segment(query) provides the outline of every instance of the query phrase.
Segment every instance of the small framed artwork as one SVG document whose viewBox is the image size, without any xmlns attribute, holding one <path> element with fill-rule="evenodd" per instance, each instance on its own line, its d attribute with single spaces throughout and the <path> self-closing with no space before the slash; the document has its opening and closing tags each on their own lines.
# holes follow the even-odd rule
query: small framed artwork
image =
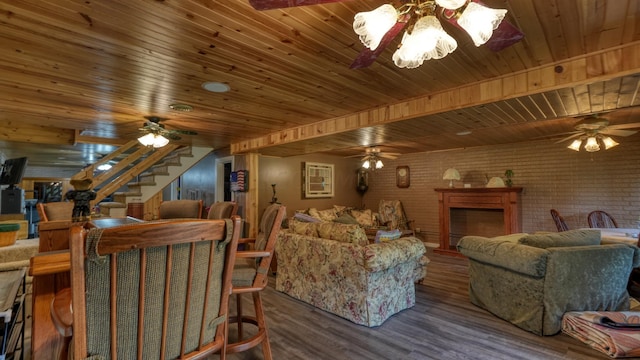
<svg viewBox="0 0 640 360">
<path fill-rule="evenodd" d="M 410 185 L 410 171 L 409 166 L 397 166 L 396 169 L 396 181 L 397 187 L 402 188 L 408 188 Z"/>
<path fill-rule="evenodd" d="M 334 197 L 334 164 L 328 164 L 307 162 L 304 163 L 303 182 L 304 186 L 303 190 L 305 198 L 319 198 Z"/>
</svg>

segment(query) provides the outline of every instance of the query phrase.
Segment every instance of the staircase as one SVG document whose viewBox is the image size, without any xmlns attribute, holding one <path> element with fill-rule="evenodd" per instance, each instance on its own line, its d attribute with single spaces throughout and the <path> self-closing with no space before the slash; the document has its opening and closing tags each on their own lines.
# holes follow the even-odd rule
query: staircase
<svg viewBox="0 0 640 360">
<path fill-rule="evenodd" d="M 163 189 L 212 151 L 212 148 L 204 147 L 181 147 L 172 143 L 160 149 L 149 148 L 141 145 L 135 140 L 126 144 L 75 175 L 71 178 L 93 178 L 93 186 L 97 193 L 97 198 L 91 203 L 92 207 L 99 203 L 100 215 L 110 217 L 125 217 L 129 203 L 145 203 L 158 196 Z M 95 170 L 99 165 L 110 161 L 118 161 L 111 169 L 94 176 Z M 101 201 L 110 196 L 112 197 L 112 202 Z"/>
</svg>

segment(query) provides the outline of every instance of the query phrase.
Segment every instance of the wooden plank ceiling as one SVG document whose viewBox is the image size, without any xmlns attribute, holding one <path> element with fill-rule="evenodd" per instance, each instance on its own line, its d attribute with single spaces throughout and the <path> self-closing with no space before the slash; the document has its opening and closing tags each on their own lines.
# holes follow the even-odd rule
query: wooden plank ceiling
<svg viewBox="0 0 640 360">
<path fill-rule="evenodd" d="M 146 115 L 164 116 L 166 128 L 194 131 L 199 135 L 184 135 L 179 143 L 228 148 L 237 153 L 251 151 L 269 155 L 288 156 L 317 152 L 346 156 L 362 153 L 365 146 L 380 145 L 384 150 L 406 153 L 544 139 L 572 130 L 577 117 L 592 113 L 605 113 L 613 125 L 640 122 L 640 19 L 640 3 L 636 0 L 484 0 L 489 7 L 509 9 L 506 18 L 526 35 L 522 41 L 497 53 L 474 45 L 464 32 L 447 24 L 442 25 L 458 41 L 458 49 L 443 59 L 429 61 L 416 69 L 398 69 L 390 59 L 399 38 L 369 68 L 354 70 L 348 68 L 362 47 L 351 26 L 355 13 L 373 9 L 386 1 L 351 1 L 257 12 L 244 0 L 87 1 L 83 0 L 0 0 L 0 94 L 0 150 L 8 157 L 29 156 L 31 165 L 82 166 L 113 150 L 113 146 L 138 137 Z M 200 86 L 210 80 L 230 85 L 228 93 L 211 93 Z M 192 105 L 192 112 L 174 111 L 168 106 L 176 103 Z M 640 140 L 638 133 L 620 141 Z M 463 131 L 472 131 L 468 136 L 455 135 Z"/>
</svg>

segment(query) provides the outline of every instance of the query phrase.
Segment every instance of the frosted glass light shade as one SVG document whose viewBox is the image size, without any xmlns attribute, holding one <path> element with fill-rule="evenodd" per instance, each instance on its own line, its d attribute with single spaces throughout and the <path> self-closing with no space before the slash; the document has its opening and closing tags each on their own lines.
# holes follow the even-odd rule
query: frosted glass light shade
<svg viewBox="0 0 640 360">
<path fill-rule="evenodd" d="M 169 140 L 163 136 L 150 133 L 147 134 L 138 138 L 138 140 L 142 145 L 147 146 L 152 146 L 155 148 L 159 148 L 164 146 L 168 144 Z"/>
<path fill-rule="evenodd" d="M 372 50 L 375 50 L 379 45 L 384 36 L 396 23 L 398 18 L 398 14 L 395 8 L 389 4 L 385 4 L 371 11 L 357 13 L 354 18 L 353 28 L 356 34 L 358 34 L 361 42 L 367 47 Z"/>
<path fill-rule="evenodd" d="M 609 137 L 605 137 L 603 138 L 602 139 L 603 143 L 605 146 L 605 150 L 607 150 L 620 144 L 618 143 L 611 138 Z"/>
<path fill-rule="evenodd" d="M 458 9 L 459 8 L 465 4 L 467 0 L 437 0 L 435 1 L 437 5 L 447 9 L 454 10 Z"/>
<path fill-rule="evenodd" d="M 376 169 L 380 169 L 383 168 L 384 165 L 381 160 L 377 160 L 375 166 Z"/>
<path fill-rule="evenodd" d="M 457 48 L 457 44 L 456 40 L 445 32 L 442 27 L 439 20 L 434 16 L 429 15 L 421 18 L 416 22 L 411 34 L 407 32 L 403 35 L 402 44 L 396 51 L 393 56 L 393 60 L 396 66 L 403 68 L 415 68 L 423 64 L 424 60 L 437 59 L 442 58 L 452 52 Z"/>
<path fill-rule="evenodd" d="M 154 135 L 154 134 L 149 133 L 145 135 L 138 138 L 138 140 L 141 144 L 145 146 L 149 146 L 153 145 L 155 136 Z"/>
<path fill-rule="evenodd" d="M 582 142 L 581 140 L 575 140 L 568 146 L 566 146 L 570 149 L 575 151 L 579 151 L 581 146 Z"/>
<path fill-rule="evenodd" d="M 362 168 L 367 169 L 371 168 L 370 167 L 370 165 L 369 160 L 367 160 L 362 163 Z"/>
<path fill-rule="evenodd" d="M 600 147 L 595 137 L 589 137 L 585 145 L 585 150 L 589 152 L 593 152 L 601 150 L 600 149 Z"/>
<path fill-rule="evenodd" d="M 154 140 L 153 147 L 155 148 L 159 148 L 164 146 L 168 144 L 170 140 L 160 135 L 156 135 Z"/>
<path fill-rule="evenodd" d="M 487 42 L 492 35 L 494 30 L 498 27 L 507 12 L 505 9 L 494 9 L 483 6 L 474 2 L 470 2 L 461 15 L 457 22 L 471 37 L 476 46 L 480 46 Z"/>
</svg>

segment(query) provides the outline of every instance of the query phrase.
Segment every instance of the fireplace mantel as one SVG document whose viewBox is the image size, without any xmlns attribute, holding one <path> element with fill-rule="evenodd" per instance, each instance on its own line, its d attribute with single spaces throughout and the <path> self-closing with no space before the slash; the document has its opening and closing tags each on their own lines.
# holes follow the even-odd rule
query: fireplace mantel
<svg viewBox="0 0 640 360">
<path fill-rule="evenodd" d="M 451 233 L 451 209 L 495 209 L 502 210 L 504 222 L 504 234 L 516 233 L 521 231 L 521 220 L 520 197 L 523 188 L 519 187 L 501 187 L 499 188 L 438 188 L 434 189 L 438 194 L 439 209 L 440 233 L 440 247 L 434 250 L 436 252 L 451 255 L 458 255 L 455 245 L 457 242 L 457 238 L 452 244 Z"/>
</svg>

